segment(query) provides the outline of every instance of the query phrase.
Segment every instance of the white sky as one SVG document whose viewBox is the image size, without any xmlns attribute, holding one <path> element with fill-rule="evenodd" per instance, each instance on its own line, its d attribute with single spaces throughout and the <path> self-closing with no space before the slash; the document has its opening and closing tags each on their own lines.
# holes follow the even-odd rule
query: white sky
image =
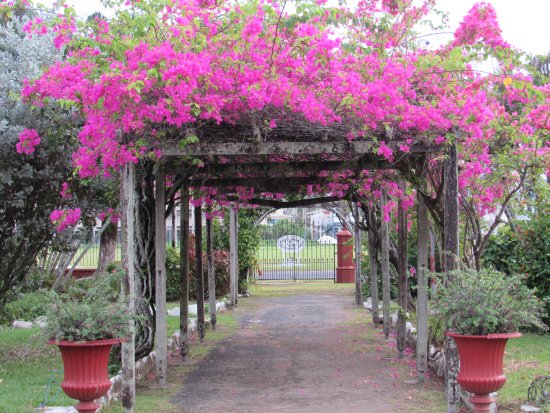
<svg viewBox="0 0 550 413">
<path fill-rule="evenodd" d="M 550 35 L 548 27 L 548 19 L 550 15 L 550 0 L 488 0 L 496 9 L 500 25 L 502 29 L 504 39 L 517 48 L 536 54 L 547 54 L 550 50 Z M 450 31 L 454 31 L 464 16 L 477 0 L 437 0 L 437 8 L 449 14 Z M 78 13 L 84 17 L 96 11 L 102 12 L 109 15 L 101 5 L 99 0 L 69 0 L 76 8 Z M 37 0 L 47 4 L 52 4 L 54 0 Z M 440 41 L 447 40 L 440 35 Z"/>
</svg>

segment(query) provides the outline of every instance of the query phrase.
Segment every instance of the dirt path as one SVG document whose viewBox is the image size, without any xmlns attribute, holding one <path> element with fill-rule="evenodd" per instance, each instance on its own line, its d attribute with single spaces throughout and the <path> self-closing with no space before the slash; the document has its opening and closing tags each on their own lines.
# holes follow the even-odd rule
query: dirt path
<svg viewBox="0 0 550 413">
<path fill-rule="evenodd" d="M 237 311 L 241 312 L 239 330 L 232 338 L 222 342 L 186 377 L 181 390 L 171 401 L 183 412 L 196 412 L 206 409 L 210 412 L 338 412 L 345 413 L 364 412 L 441 412 L 443 404 L 442 386 L 438 382 L 421 385 L 404 383 L 411 378 L 410 360 L 395 361 L 395 353 L 378 332 L 367 325 L 365 311 L 355 308 L 351 294 L 338 293 L 318 295 L 298 295 L 283 297 L 242 300 Z"/>
</svg>

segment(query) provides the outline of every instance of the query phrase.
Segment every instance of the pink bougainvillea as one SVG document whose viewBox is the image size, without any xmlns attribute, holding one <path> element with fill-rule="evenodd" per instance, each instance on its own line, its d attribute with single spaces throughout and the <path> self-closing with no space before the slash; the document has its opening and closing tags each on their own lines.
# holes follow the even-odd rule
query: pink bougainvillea
<svg viewBox="0 0 550 413">
<path fill-rule="evenodd" d="M 23 154 L 31 155 L 35 152 L 35 148 L 41 143 L 41 139 L 37 131 L 33 129 L 26 129 L 20 133 L 19 137 L 19 141 L 16 145 L 16 149 L 18 153 Z"/>
<path fill-rule="evenodd" d="M 52 222 L 56 225 L 56 230 L 61 232 L 68 228 L 68 227 L 76 225 L 79 221 L 81 216 L 81 212 L 80 208 L 75 208 L 76 209 L 55 210 L 50 214 L 50 218 Z"/>
</svg>

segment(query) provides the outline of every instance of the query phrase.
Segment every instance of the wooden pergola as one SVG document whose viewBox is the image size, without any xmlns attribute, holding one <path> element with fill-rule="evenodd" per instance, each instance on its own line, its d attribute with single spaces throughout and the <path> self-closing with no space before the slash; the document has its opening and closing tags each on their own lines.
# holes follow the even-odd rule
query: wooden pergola
<svg viewBox="0 0 550 413">
<path fill-rule="evenodd" d="M 224 200 L 239 202 L 242 189 L 254 188 L 254 196 L 245 202 L 250 205 L 278 208 L 319 204 L 349 198 L 349 192 L 339 196 L 330 194 L 316 198 L 306 197 L 302 190 L 309 185 L 325 186 L 334 181 L 334 174 L 345 171 L 350 178 L 337 181 L 351 184 L 353 179 L 360 179 L 364 170 L 385 169 L 404 169 L 412 162 L 425 159 L 428 154 L 444 150 L 417 136 L 408 153 L 399 152 L 399 145 L 404 139 L 389 135 L 386 130 L 377 131 L 374 140 L 365 138 L 349 141 L 346 130 L 289 122 L 273 130 L 253 127 L 218 125 L 186 131 L 162 148 L 162 155 L 155 173 L 155 263 L 157 375 L 160 383 L 164 385 L 166 374 L 166 235 L 165 231 L 166 175 L 174 177 L 177 189 L 181 191 L 181 232 L 180 239 L 181 275 L 180 336 L 181 356 L 186 357 L 188 350 L 188 270 L 187 253 L 189 240 L 189 188 L 199 188 L 209 192 L 212 199 L 222 195 Z M 417 305 L 418 325 L 417 365 L 419 380 L 423 380 L 427 365 L 427 323 L 428 211 L 422 199 L 418 196 L 418 261 L 417 265 L 418 301 Z M 458 256 L 458 212 L 456 147 L 446 148 L 444 202 L 444 249 L 446 253 L 445 270 L 456 269 Z M 134 165 L 130 164 L 124 170 L 122 192 L 124 247 L 123 259 L 127 268 L 124 286 L 133 307 L 134 295 L 136 245 L 134 231 L 136 206 Z M 388 223 L 381 221 L 381 271 L 383 283 L 383 314 L 384 330 L 387 336 L 390 330 L 390 313 L 389 234 Z M 198 284 L 198 331 L 202 341 L 205 326 L 202 263 L 202 222 L 201 205 L 195 208 L 196 275 Z M 399 306 L 407 308 L 407 263 L 406 259 L 407 217 L 400 200 L 398 212 L 399 234 Z M 128 413 L 132 411 L 135 391 L 133 337 L 123 347 L 123 405 Z M 230 293 L 232 306 L 237 306 L 237 232 L 236 211 L 230 208 Z M 213 268 L 211 218 L 207 218 L 206 225 L 209 294 L 212 322 L 215 327 L 215 289 Z M 400 312 L 398 324 L 398 345 L 399 357 L 403 357 L 405 337 L 405 316 Z M 391 163 L 378 154 L 378 143 L 382 139 L 394 152 L 396 161 Z M 372 287 L 377 289 L 376 279 L 378 275 L 376 260 L 371 260 L 370 277 Z M 356 301 L 360 305 L 360 261 L 358 259 L 356 277 Z M 177 141 L 194 134 L 199 142 L 179 147 Z M 360 244 L 360 228 L 354 228 L 356 249 Z M 286 200 L 276 199 L 269 194 L 284 194 Z M 383 190 L 381 205 L 387 203 L 387 194 Z M 373 311 L 373 321 L 378 323 L 378 311 Z M 373 298 L 373 309 L 378 309 L 378 301 Z"/>
</svg>

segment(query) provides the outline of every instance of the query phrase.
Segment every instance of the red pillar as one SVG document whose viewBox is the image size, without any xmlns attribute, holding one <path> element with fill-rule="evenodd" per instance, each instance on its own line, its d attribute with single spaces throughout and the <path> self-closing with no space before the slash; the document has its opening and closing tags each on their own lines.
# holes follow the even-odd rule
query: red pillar
<svg viewBox="0 0 550 413">
<path fill-rule="evenodd" d="M 353 260 L 353 245 L 351 241 L 352 234 L 345 228 L 336 234 L 337 240 L 337 258 L 336 281 L 338 283 L 355 283 L 355 266 Z"/>
</svg>

